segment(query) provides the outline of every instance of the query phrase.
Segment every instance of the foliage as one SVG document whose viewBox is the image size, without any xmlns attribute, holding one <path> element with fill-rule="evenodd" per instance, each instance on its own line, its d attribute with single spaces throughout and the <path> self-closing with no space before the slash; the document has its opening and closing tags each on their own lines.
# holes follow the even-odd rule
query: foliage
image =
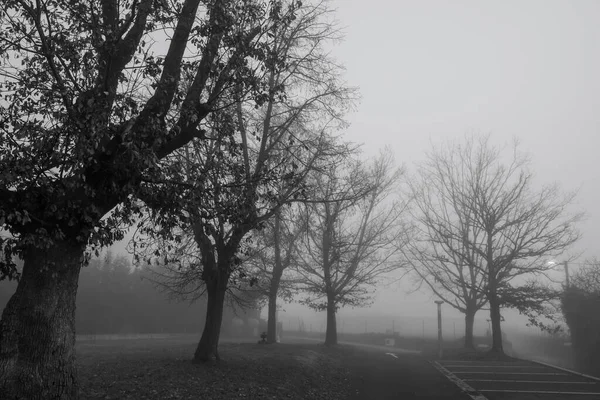
<svg viewBox="0 0 600 400">
<path fill-rule="evenodd" d="M 247 236 L 254 230 L 259 230 L 285 204 L 305 198 L 307 194 L 306 178 L 308 174 L 325 166 L 346 151 L 346 146 L 338 142 L 335 131 L 344 125 L 343 116 L 355 98 L 355 90 L 347 87 L 341 79 L 342 68 L 331 59 L 325 46 L 338 36 L 337 30 L 330 20 L 331 11 L 325 2 L 305 5 L 293 0 L 272 2 L 268 9 L 279 16 L 276 24 L 270 24 L 264 39 L 265 62 L 253 70 L 265 94 L 258 99 L 246 96 L 244 85 L 236 84 L 223 88 L 223 96 L 214 103 L 219 110 L 206 117 L 204 123 L 206 140 L 190 143 L 162 160 L 163 170 L 169 171 L 168 180 L 142 182 L 142 191 L 152 195 L 142 199 L 151 210 L 147 219 L 143 220 L 133 248 L 147 262 L 164 265 L 171 274 L 165 278 L 167 285 L 180 292 L 182 288 L 208 292 L 207 322 L 195 357 L 195 361 L 205 361 L 217 353 L 221 309 L 224 291 L 234 292 L 245 286 L 251 286 L 256 279 L 249 275 L 243 262 L 251 253 L 252 245 Z"/>
<path fill-rule="evenodd" d="M 524 284 L 512 287 L 511 283 L 505 283 L 497 289 L 501 307 L 515 309 L 528 318 L 528 325 L 535 326 L 548 333 L 555 334 L 562 330 L 558 319 L 559 313 L 556 304 L 561 298 L 562 291 L 547 285 L 542 285 L 539 281 L 531 280 Z"/>
<path fill-rule="evenodd" d="M 583 371 L 598 376 L 600 372 L 600 323 L 600 282 L 598 278 L 600 274 L 600 263 L 596 260 L 591 260 L 574 275 L 571 281 L 571 285 L 567 287 L 562 298 L 562 311 L 569 329 L 577 367 Z"/>
<path fill-rule="evenodd" d="M 144 260 L 165 265 L 171 274 L 165 277 L 166 284 L 178 292 L 201 292 L 206 281 L 221 273 L 237 289 L 255 285 L 257 278 L 247 273 L 248 263 L 244 263 L 261 245 L 247 236 L 252 232 L 260 231 L 283 205 L 306 198 L 310 192 L 305 179 L 310 172 L 323 167 L 346 152 L 346 146 L 338 142 L 334 132 L 344 124 L 343 115 L 356 97 L 355 90 L 346 86 L 341 80 L 341 69 L 327 53 L 325 45 L 338 37 L 337 28 L 329 21 L 331 12 L 325 2 L 304 5 L 294 1 L 279 2 L 281 15 L 290 16 L 270 30 L 264 46 L 271 60 L 256 72 L 266 87 L 262 102 L 256 104 L 243 99 L 240 86 L 229 88 L 229 97 L 240 100 L 232 107 L 223 104 L 219 111 L 206 118 L 206 141 L 193 143 L 165 159 L 164 163 L 174 172 L 170 185 L 147 183 L 145 191 L 162 194 L 160 202 L 148 202 L 153 212 L 141 226 L 133 248 Z M 171 205 L 179 206 L 179 213 L 172 212 Z"/>
<path fill-rule="evenodd" d="M 202 2 L 198 0 L 182 0 L 169 3 L 151 0 L 123 0 L 76 2 L 65 0 L 47 1 L 8 0 L 0 12 L 0 197 L 0 227 L 9 231 L 11 236 L 0 241 L 5 256 L 0 262 L 0 276 L 18 277 L 12 261 L 12 254 L 22 255 L 25 247 L 47 248 L 58 242 L 66 241 L 98 248 L 122 238 L 123 232 L 140 214 L 139 203 L 134 200 L 142 194 L 146 200 L 163 201 L 152 198 L 153 192 L 139 193 L 141 182 L 159 182 L 170 179 L 170 173 L 159 161 L 188 142 L 206 140 L 202 121 L 226 100 L 220 100 L 229 87 L 236 87 L 241 95 L 261 105 L 267 88 L 255 73 L 270 62 L 264 43 L 273 29 L 287 18 L 280 13 L 280 1 L 247 0 Z M 189 78 L 189 84 L 182 85 L 182 77 Z M 165 36 L 170 38 L 168 46 L 163 45 Z"/>
</svg>

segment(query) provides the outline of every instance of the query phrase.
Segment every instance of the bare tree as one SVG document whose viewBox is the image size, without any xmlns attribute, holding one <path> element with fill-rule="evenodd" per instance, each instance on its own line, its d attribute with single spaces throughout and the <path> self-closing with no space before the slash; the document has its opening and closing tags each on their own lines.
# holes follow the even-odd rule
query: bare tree
<svg viewBox="0 0 600 400">
<path fill-rule="evenodd" d="M 584 262 L 575 274 L 571 277 L 569 286 L 573 286 L 587 293 L 600 293 L 600 259 L 592 258 Z"/>
<path fill-rule="evenodd" d="M 414 223 L 413 237 L 404 248 L 403 252 L 413 272 L 420 282 L 425 284 L 442 300 L 465 315 L 465 337 L 464 344 L 466 348 L 473 348 L 473 330 L 475 314 L 488 302 L 485 293 L 487 277 L 482 268 L 485 262 L 483 257 L 469 246 L 469 238 L 476 243 L 483 235 L 481 228 L 473 223 L 475 216 L 467 198 L 469 194 L 464 188 L 469 179 L 470 170 L 458 168 L 455 161 L 431 155 L 428 160 L 419 165 L 415 177 L 410 182 L 412 200 L 411 213 Z"/>
<path fill-rule="evenodd" d="M 530 283 L 515 287 L 511 281 L 520 276 L 543 276 L 553 267 L 544 260 L 560 255 L 580 237 L 575 225 L 583 215 L 569 213 L 568 208 L 575 194 L 562 195 L 556 185 L 544 186 L 535 191 L 532 173 L 527 169 L 529 160 L 519 152 L 516 142 L 507 156 L 500 149 L 491 145 L 489 136 L 467 137 L 464 144 L 449 143 L 434 149 L 418 170 L 423 183 L 413 186 L 417 200 L 418 219 L 425 246 L 415 252 L 421 273 L 440 294 L 450 295 L 449 304 L 460 305 L 470 300 L 476 305 L 482 305 L 481 292 L 489 304 L 493 338 L 492 351 L 503 352 L 500 307 L 514 307 L 522 311 L 533 305 L 533 298 L 547 299 L 551 297 L 544 287 Z"/>
<path fill-rule="evenodd" d="M 291 273 L 293 269 L 291 267 L 297 264 L 296 243 L 299 238 L 306 230 L 305 220 L 299 213 L 299 205 L 292 206 L 280 209 L 261 232 L 262 241 L 260 249 L 252 260 L 251 274 L 257 276 L 258 282 L 257 287 L 267 296 L 268 300 L 267 342 L 272 343 L 276 342 L 277 336 L 277 301 L 279 297 L 290 301 L 298 290 L 298 283 L 296 277 Z"/>
<path fill-rule="evenodd" d="M 301 277 L 301 287 L 307 294 L 303 302 L 314 309 L 327 312 L 326 345 L 337 345 L 336 311 L 341 306 L 357 306 L 367 304 L 371 297 L 371 289 L 384 275 L 400 268 L 397 243 L 403 235 L 401 217 L 405 205 L 393 196 L 398 188 L 402 170 L 394 168 L 392 155 L 386 151 L 366 167 L 356 159 L 337 166 L 328 173 L 317 177 L 319 190 L 316 196 L 319 200 L 307 203 L 305 211 L 307 229 L 299 243 L 299 261 L 298 270 Z"/>
<path fill-rule="evenodd" d="M 248 278 L 243 252 L 244 240 L 251 231 L 259 229 L 285 204 L 305 196 L 307 175 L 331 163 L 331 159 L 342 156 L 347 150 L 331 132 L 344 124 L 343 115 L 356 96 L 355 90 L 346 86 L 341 80 L 342 69 L 327 54 L 325 44 L 338 38 L 337 28 L 331 21 L 331 12 L 326 2 L 304 5 L 292 0 L 274 3 L 272 12 L 280 14 L 280 23 L 269 32 L 270 39 L 264 47 L 265 66 L 260 80 L 266 82 L 266 96 L 259 98 L 259 105 L 244 100 L 237 86 L 231 89 L 232 98 L 240 97 L 234 108 L 223 105 L 222 109 L 208 118 L 206 141 L 189 146 L 168 160 L 174 166 L 178 190 L 168 190 L 167 198 L 175 193 L 185 205 L 176 223 L 162 219 L 164 201 L 151 205 L 158 215 L 143 233 L 153 235 L 165 227 L 169 230 L 180 223 L 182 228 L 175 227 L 175 231 L 194 240 L 184 242 L 194 247 L 179 250 L 175 242 L 170 262 L 183 263 L 180 268 L 194 270 L 188 277 L 195 278 L 205 288 L 208 298 L 205 328 L 194 356 L 195 361 L 202 362 L 218 357 L 218 345 L 225 293 L 232 281 Z M 179 257 L 189 253 L 198 253 L 192 258 Z M 148 189 L 154 192 L 161 189 L 148 184 Z"/>
</svg>

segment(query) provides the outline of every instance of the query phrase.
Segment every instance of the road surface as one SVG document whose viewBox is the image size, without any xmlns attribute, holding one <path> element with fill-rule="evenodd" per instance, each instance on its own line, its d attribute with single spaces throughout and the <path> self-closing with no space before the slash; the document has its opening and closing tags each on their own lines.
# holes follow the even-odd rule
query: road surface
<svg viewBox="0 0 600 400">
<path fill-rule="evenodd" d="M 471 394 L 471 399 L 484 400 L 574 400 L 578 399 L 593 400 L 600 399 L 600 380 L 563 369 L 530 361 L 521 360 L 516 362 L 482 361 L 455 361 L 445 360 L 433 362 L 433 365 L 450 380 Z"/>
<path fill-rule="evenodd" d="M 353 400 L 387 399 L 452 400 L 472 400 L 464 392 L 436 370 L 432 365 L 419 355 L 404 353 L 397 353 L 392 350 L 385 352 L 371 348 L 355 347 L 346 360 L 346 365 L 352 372 L 354 376 L 353 383 Z"/>
<path fill-rule="evenodd" d="M 413 351 L 405 351 L 389 347 L 357 344 L 356 343 L 348 344 L 344 343 L 343 362 L 352 374 L 352 391 L 355 395 L 349 400 L 418 400 L 472 400 L 465 394 L 430 363 L 418 353 Z M 291 338 L 287 337 L 285 342 L 306 342 L 306 338 Z"/>
<path fill-rule="evenodd" d="M 354 396 L 350 400 L 407 399 L 432 400 L 438 399 L 459 400 L 600 400 L 600 379 L 579 374 L 546 364 L 523 360 L 512 361 L 429 361 L 416 352 L 389 347 L 368 345 L 353 343 L 344 343 L 345 350 L 343 354 L 345 366 L 351 371 Z M 305 338 L 287 338 L 299 342 L 310 340 Z"/>
</svg>

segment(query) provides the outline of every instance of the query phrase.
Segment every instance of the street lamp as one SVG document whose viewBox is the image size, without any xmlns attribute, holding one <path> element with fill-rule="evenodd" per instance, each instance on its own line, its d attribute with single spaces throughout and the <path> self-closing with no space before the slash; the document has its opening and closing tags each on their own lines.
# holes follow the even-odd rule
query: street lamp
<svg viewBox="0 0 600 400">
<path fill-rule="evenodd" d="M 437 300 L 436 299 L 435 304 L 437 304 L 438 329 L 438 357 L 441 359 L 443 355 L 442 338 L 442 328 L 441 309 L 441 305 L 445 302 L 441 300 Z"/>
<path fill-rule="evenodd" d="M 570 277 L 569 273 L 568 262 L 567 261 L 563 261 L 562 264 L 564 268 L 565 274 L 565 287 L 569 288 L 568 287 L 570 286 Z M 559 263 L 553 260 L 552 260 L 547 263 L 553 266 L 556 265 L 560 264 Z"/>
</svg>

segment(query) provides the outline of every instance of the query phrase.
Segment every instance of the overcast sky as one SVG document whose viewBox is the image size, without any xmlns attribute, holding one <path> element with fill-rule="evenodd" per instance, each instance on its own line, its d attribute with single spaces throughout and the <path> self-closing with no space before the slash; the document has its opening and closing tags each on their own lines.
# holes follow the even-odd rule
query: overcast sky
<svg viewBox="0 0 600 400">
<path fill-rule="evenodd" d="M 587 211 L 587 218 L 580 226 L 584 235 L 574 252 L 585 251 L 579 261 L 600 255 L 600 175 L 597 164 L 600 139 L 600 0 L 585 0 L 332 0 L 340 25 L 344 27 L 345 39 L 331 50 L 346 69 L 346 79 L 350 85 L 359 87 L 362 99 L 355 112 L 347 116 L 351 125 L 344 133 L 347 140 L 362 143 L 366 154 L 374 154 L 386 145 L 392 148 L 398 162 L 411 169 L 435 143 L 462 138 L 467 133 L 491 133 L 495 144 L 509 144 L 514 137 L 520 140 L 521 150 L 530 154 L 537 184 L 558 182 L 565 190 L 579 190 L 579 195 L 573 211 Z M 435 316 L 435 306 L 429 292 L 407 294 L 415 285 L 406 281 L 380 290 L 371 309 L 342 310 L 339 314 L 346 327 L 359 324 L 361 329 L 369 314 L 384 313 L 397 320 L 396 329 L 410 317 Z M 289 313 L 281 315 L 286 327 L 291 320 L 297 328 L 299 316 L 318 330 L 325 316 L 323 312 L 316 316 L 297 304 L 284 306 Z M 463 317 L 446 306 L 444 315 L 457 318 Z M 511 314 L 506 323 L 525 323 Z M 477 317 L 484 326 L 487 313 L 480 312 Z M 351 315 L 361 315 L 351 324 Z"/>
<path fill-rule="evenodd" d="M 348 116 L 351 126 L 345 134 L 348 140 L 364 143 L 365 153 L 373 153 L 385 145 L 391 146 L 399 163 L 403 163 L 410 169 L 434 143 L 453 138 L 459 139 L 466 133 L 491 133 L 495 144 L 509 143 L 515 136 L 521 143 L 521 150 L 530 153 L 538 184 L 557 182 L 566 190 L 580 190 L 576 208 L 588 212 L 588 218 L 581 226 L 584 236 L 578 247 L 586 251 L 584 257 L 600 256 L 600 175 L 597 162 L 600 124 L 600 0 L 515 0 L 511 1 L 455 0 L 334 0 L 338 20 L 344 28 L 345 40 L 333 49 L 336 58 L 345 65 L 347 82 L 360 88 L 362 99 L 356 112 Z M 374 310 L 387 310 L 401 316 L 436 312 L 428 294 L 405 296 L 401 288 L 396 290 L 382 290 L 373 306 Z"/>
</svg>

